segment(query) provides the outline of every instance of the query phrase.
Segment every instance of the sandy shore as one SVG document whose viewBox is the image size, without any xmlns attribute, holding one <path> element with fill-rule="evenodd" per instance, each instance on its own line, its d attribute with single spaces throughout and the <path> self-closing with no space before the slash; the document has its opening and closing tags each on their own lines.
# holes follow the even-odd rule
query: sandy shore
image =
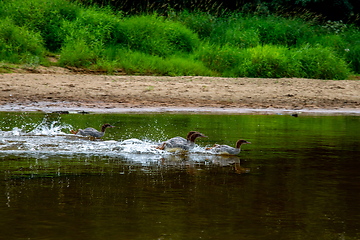
<svg viewBox="0 0 360 240">
<path fill-rule="evenodd" d="M 0 75 L 0 111 L 31 111 L 35 110 L 48 111 L 81 111 L 104 112 L 151 112 L 174 111 L 219 112 L 240 113 L 244 112 L 267 113 L 303 111 L 301 112 L 343 113 L 360 114 L 360 80 L 344 80 L 340 81 L 307 79 L 271 79 L 237 78 L 191 77 L 124 76 L 95 75 L 85 74 L 74 74 L 70 72 L 44 73 L 13 73 Z"/>
</svg>

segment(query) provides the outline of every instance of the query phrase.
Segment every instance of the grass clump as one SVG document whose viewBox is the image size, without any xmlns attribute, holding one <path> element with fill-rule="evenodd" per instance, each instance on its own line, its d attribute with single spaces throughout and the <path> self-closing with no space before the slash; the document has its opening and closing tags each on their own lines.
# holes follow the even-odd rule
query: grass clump
<svg viewBox="0 0 360 240">
<path fill-rule="evenodd" d="M 196 34 L 181 24 L 177 22 L 166 21 L 161 17 L 156 14 L 151 15 L 133 16 L 123 20 L 122 22 L 117 23 L 112 32 L 112 43 L 138 51 L 152 55 L 157 55 L 163 57 L 169 56 L 180 52 L 191 53 L 199 44 L 199 40 Z"/>
<path fill-rule="evenodd" d="M 115 18 L 109 9 L 90 8 L 81 11 L 75 21 L 64 20 L 61 27 L 61 31 L 65 37 L 62 45 L 60 49 L 60 59 L 59 64 L 63 66 L 68 65 L 78 67 L 89 67 L 97 62 L 101 57 L 105 48 L 106 43 L 111 40 L 111 33 L 113 30 L 116 23 L 120 21 L 120 18 Z"/>
<path fill-rule="evenodd" d="M 39 33 L 43 40 L 44 47 L 50 51 L 58 51 L 63 43 L 65 36 L 61 30 L 62 22 L 66 20 L 72 21 L 76 19 L 81 9 L 81 7 L 69 1 L 57 0 L 15 0 L 11 1 L 0 1 L 0 19 L 3 19 L 7 17 L 12 19 L 15 25 L 19 26 L 23 26 L 32 31 Z"/>
<path fill-rule="evenodd" d="M 306 47 L 292 50 L 293 56 L 293 62 L 299 62 L 296 76 L 300 77 L 322 79 L 337 79 L 335 80 L 345 79 L 349 76 L 350 70 L 347 65 L 345 61 L 337 56 L 334 52 L 327 48 L 320 46 L 314 48 Z"/>
<path fill-rule="evenodd" d="M 270 45 L 258 46 L 254 48 L 249 48 L 240 50 L 234 47 L 228 46 L 221 47 L 217 49 L 206 44 L 199 51 L 197 57 L 208 67 L 216 71 L 218 75 L 226 77 L 246 77 L 269 78 L 292 77 L 318 78 L 321 79 L 346 79 L 350 72 L 345 61 L 338 57 L 328 49 L 320 46 L 316 48 L 312 48 L 306 47 L 290 49 L 282 46 Z"/>
<path fill-rule="evenodd" d="M 5 60 L 12 63 L 25 63 L 31 65 L 39 65 L 41 60 L 42 60 L 45 52 L 45 48 L 43 46 L 43 42 L 40 34 L 29 30 L 24 26 L 22 27 L 16 26 L 11 19 L 7 18 L 0 22 L 0 59 L 4 61 Z"/>
<path fill-rule="evenodd" d="M 239 67 L 243 69 L 242 71 L 245 72 L 245 76 L 250 77 L 270 78 L 289 77 L 293 75 L 292 70 L 293 70 L 290 65 L 289 60 L 286 55 L 286 48 L 281 46 L 263 45 L 265 46 L 258 46 L 254 48 L 244 50 L 245 59 L 243 63 Z"/>
<path fill-rule="evenodd" d="M 113 46 L 109 49 L 105 50 L 105 54 L 106 58 L 99 62 L 96 67 L 98 69 L 106 69 L 109 71 L 113 72 L 117 69 L 121 69 L 130 74 L 145 75 L 159 75 L 157 76 L 165 75 L 169 76 L 190 75 L 196 75 L 209 76 L 213 75 L 212 71 L 205 67 L 203 63 L 187 56 L 183 56 L 180 54 L 165 58 L 155 55 L 151 55 L 138 51 L 134 51 L 123 48 L 117 48 Z M 110 66 L 105 63 L 111 63 Z"/>
<path fill-rule="evenodd" d="M 197 59 L 204 63 L 204 65 L 216 72 L 220 75 L 225 76 L 229 76 L 233 75 L 230 72 L 235 68 L 240 65 L 244 58 L 242 52 L 236 47 L 228 45 L 223 46 L 213 45 L 208 43 L 201 46 L 195 55 L 196 55 Z"/>
</svg>

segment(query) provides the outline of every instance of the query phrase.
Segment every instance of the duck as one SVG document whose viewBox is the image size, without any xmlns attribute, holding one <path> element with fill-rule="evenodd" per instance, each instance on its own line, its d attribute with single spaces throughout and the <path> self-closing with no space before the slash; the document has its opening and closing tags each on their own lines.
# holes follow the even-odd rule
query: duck
<svg viewBox="0 0 360 240">
<path fill-rule="evenodd" d="M 100 132 L 97 130 L 93 128 L 79 129 L 77 131 L 71 130 L 70 132 L 76 135 L 86 136 L 96 138 L 102 138 L 104 135 L 107 127 L 108 128 L 113 128 L 115 127 L 111 125 L 107 123 L 108 124 L 104 124 L 101 128 L 101 130 Z"/>
<path fill-rule="evenodd" d="M 189 131 L 189 132 L 186 137 L 186 139 L 182 137 L 178 136 L 170 139 L 166 141 L 168 141 L 175 142 L 181 144 L 179 143 L 184 143 L 184 144 L 189 142 L 190 140 L 190 136 L 195 133 L 197 133 L 197 131 Z"/>
<path fill-rule="evenodd" d="M 208 137 L 199 132 L 195 131 L 190 131 L 187 135 L 187 139 L 185 139 L 181 137 L 175 137 L 168 140 L 163 143 L 162 146 L 158 146 L 157 149 L 170 151 L 171 152 L 180 151 L 186 151 L 194 147 L 196 138 L 201 137 L 201 138 L 205 138 Z"/>
<path fill-rule="evenodd" d="M 179 144 L 188 144 L 186 143 L 190 142 L 190 136 L 193 134 L 197 132 L 198 131 L 191 131 L 187 134 L 186 139 L 182 137 L 178 136 L 170 139 L 166 141 L 167 142 L 171 142 Z M 160 149 L 164 146 L 165 142 L 163 143 L 164 144 L 158 144 L 160 145 L 157 147 L 155 148 Z"/>
<path fill-rule="evenodd" d="M 240 152 L 240 148 L 242 144 L 250 144 L 252 143 L 242 139 L 239 139 L 236 143 L 235 148 L 233 147 L 227 146 L 229 145 L 224 145 L 214 144 L 214 146 L 210 148 L 206 148 L 206 150 L 210 150 L 212 152 L 217 153 L 215 154 L 226 155 L 238 155 Z"/>
</svg>

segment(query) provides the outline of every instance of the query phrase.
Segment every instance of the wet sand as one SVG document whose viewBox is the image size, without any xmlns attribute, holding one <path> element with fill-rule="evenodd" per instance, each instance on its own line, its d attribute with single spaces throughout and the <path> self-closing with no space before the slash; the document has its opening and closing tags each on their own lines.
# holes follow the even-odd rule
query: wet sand
<svg viewBox="0 0 360 240">
<path fill-rule="evenodd" d="M 75 74 L 71 72 L 47 72 L 40 73 L 13 73 L 0 75 L 0 111 L 44 111 L 48 112 L 57 111 L 122 112 L 198 112 L 221 113 L 249 113 L 264 114 L 300 112 L 304 113 L 337 114 L 353 114 L 360 115 L 360 81 L 356 80 L 340 80 L 342 81 L 291 78 L 272 79 L 240 78 L 190 77 L 126 76 L 95 75 L 89 74 Z"/>
</svg>

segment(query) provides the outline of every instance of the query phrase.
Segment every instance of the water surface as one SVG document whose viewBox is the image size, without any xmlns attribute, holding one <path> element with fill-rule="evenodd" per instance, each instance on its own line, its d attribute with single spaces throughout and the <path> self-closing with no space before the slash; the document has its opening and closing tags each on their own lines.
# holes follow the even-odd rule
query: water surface
<svg viewBox="0 0 360 240">
<path fill-rule="evenodd" d="M 34 113 L 0 113 L 0 183 L 2 191 L 0 198 L 0 229 L 4 239 L 359 239 L 360 205 L 360 143 L 359 116 L 314 116 L 260 115 L 132 114 L 71 114 L 67 115 Z M 198 130 L 209 137 L 197 140 L 197 147 L 185 154 L 171 154 L 152 147 L 158 143 L 174 136 L 185 136 L 189 130 Z M 231 157 L 218 156 L 207 152 L 205 148 L 217 143 L 234 146 L 239 137 L 253 143 L 243 146 L 239 156 Z M 71 129 L 90 127 L 100 128 L 103 123 L 109 123 L 117 127 L 107 131 L 103 140 L 92 141 L 70 134 Z"/>
</svg>

